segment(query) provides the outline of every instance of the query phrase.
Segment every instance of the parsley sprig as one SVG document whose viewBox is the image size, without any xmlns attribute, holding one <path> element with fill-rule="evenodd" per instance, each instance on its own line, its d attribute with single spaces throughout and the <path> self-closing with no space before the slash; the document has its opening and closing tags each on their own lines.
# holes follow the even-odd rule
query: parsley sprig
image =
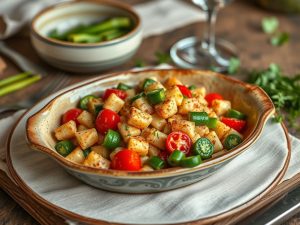
<svg viewBox="0 0 300 225">
<path fill-rule="evenodd" d="M 262 70 L 258 71 L 254 71 L 250 73 L 250 82 L 255 84 L 259 86 L 265 90 L 272 100 L 275 106 L 277 111 L 277 115 L 274 119 L 278 122 L 280 122 L 284 119 L 284 115 L 287 115 L 286 119 L 287 119 L 291 127 L 297 127 L 296 119 L 300 116 L 300 74 L 296 75 L 292 77 L 285 76 L 282 72 L 279 66 L 275 64 L 270 64 L 269 68 Z"/>
</svg>

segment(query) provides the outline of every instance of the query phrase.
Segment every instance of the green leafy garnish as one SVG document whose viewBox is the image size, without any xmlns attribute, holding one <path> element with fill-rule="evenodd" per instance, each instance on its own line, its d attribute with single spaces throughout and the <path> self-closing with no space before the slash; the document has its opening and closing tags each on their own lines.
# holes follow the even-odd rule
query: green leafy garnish
<svg viewBox="0 0 300 225">
<path fill-rule="evenodd" d="M 144 67 L 148 65 L 143 61 L 144 60 L 139 59 L 138 58 L 135 62 L 135 67 Z"/>
<path fill-rule="evenodd" d="M 284 119 L 284 115 L 287 115 L 287 119 L 289 123 L 289 125 L 293 127 L 296 126 L 296 120 L 300 115 L 300 74 L 293 76 L 287 76 L 283 74 L 279 66 L 275 64 L 271 64 L 268 69 L 258 71 L 254 71 L 250 73 L 250 82 L 255 84 L 259 86 L 265 90 L 272 100 L 276 108 L 277 115 L 274 119 L 275 121 L 280 122 Z"/>
<path fill-rule="evenodd" d="M 281 32 L 277 34 L 270 39 L 270 43 L 274 46 L 281 46 L 289 41 L 289 34 L 285 32 Z"/>
<path fill-rule="evenodd" d="M 229 75 L 230 74 L 235 74 L 238 70 L 240 66 L 240 60 L 237 58 L 230 58 L 228 70 Z"/>
<path fill-rule="evenodd" d="M 262 23 L 262 28 L 264 32 L 269 34 L 274 33 L 277 29 L 279 25 L 279 23 L 277 19 L 278 18 L 272 17 L 266 17 L 268 18 L 263 18 Z"/>
<path fill-rule="evenodd" d="M 171 62 L 171 58 L 169 54 L 169 53 L 160 52 L 156 52 L 155 55 L 157 59 L 157 62 L 158 64 L 169 63 Z"/>
</svg>

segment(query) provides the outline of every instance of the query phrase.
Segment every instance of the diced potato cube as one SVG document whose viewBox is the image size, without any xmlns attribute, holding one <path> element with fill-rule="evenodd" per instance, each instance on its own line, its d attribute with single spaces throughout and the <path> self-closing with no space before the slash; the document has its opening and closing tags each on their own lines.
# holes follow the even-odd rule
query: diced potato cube
<svg viewBox="0 0 300 225">
<path fill-rule="evenodd" d="M 168 90 L 166 92 L 166 97 L 167 99 L 174 98 L 178 107 L 179 106 L 183 103 L 182 102 L 184 97 L 183 96 L 180 90 L 177 86 L 174 86 L 172 87 Z"/>
<path fill-rule="evenodd" d="M 164 127 L 162 131 L 164 133 L 168 135 L 169 134 L 172 132 L 171 125 L 171 124 L 169 121 Z"/>
<path fill-rule="evenodd" d="M 130 110 L 130 114 L 128 117 L 128 124 L 137 128 L 142 129 L 146 128 L 147 127 L 151 124 L 152 120 L 152 116 L 151 115 L 140 110 L 134 107 L 131 107 Z"/>
<path fill-rule="evenodd" d="M 200 97 L 204 98 L 206 95 L 206 91 L 205 87 L 201 87 L 197 88 L 193 90 L 191 90 L 193 97 L 197 97 L 196 98 Z"/>
<path fill-rule="evenodd" d="M 160 154 L 161 150 L 150 144 L 149 145 L 148 155 L 151 157 L 154 156 L 158 156 Z"/>
<path fill-rule="evenodd" d="M 119 147 L 115 149 L 110 153 L 110 159 L 113 160 L 114 156 L 120 151 L 124 149 L 123 147 Z"/>
<path fill-rule="evenodd" d="M 141 134 L 141 130 L 135 127 L 129 125 L 125 123 L 119 123 L 118 126 L 119 131 L 123 138 L 126 143 L 129 139 L 131 137 L 137 136 Z"/>
<path fill-rule="evenodd" d="M 93 146 L 91 147 L 91 151 L 93 151 L 105 158 L 108 159 L 110 159 L 110 150 L 109 150 L 103 146 L 101 145 L 96 145 L 98 146 Z"/>
<path fill-rule="evenodd" d="M 153 114 L 152 116 L 152 120 L 151 125 L 155 128 L 159 130 L 162 130 L 167 123 L 167 121 L 163 118 L 162 118 L 158 115 L 157 114 Z"/>
<path fill-rule="evenodd" d="M 177 112 L 177 107 L 176 102 L 174 98 L 173 98 L 165 100 L 163 103 L 161 103 L 155 106 L 156 111 L 159 116 L 165 119 L 170 117 L 176 114 Z"/>
<path fill-rule="evenodd" d="M 137 136 L 139 137 L 130 137 L 128 143 L 127 148 L 136 152 L 141 156 L 146 156 L 148 154 L 149 144 L 143 137 Z"/>
<path fill-rule="evenodd" d="M 118 113 L 124 105 L 125 103 L 122 99 L 117 96 L 116 94 L 112 93 L 112 95 L 111 93 L 107 99 L 106 99 L 104 103 L 103 108 L 112 110 L 113 111 Z"/>
<path fill-rule="evenodd" d="M 90 129 L 78 132 L 75 133 L 76 138 L 79 144 L 82 149 L 86 149 L 92 146 L 98 142 L 98 134 L 95 128 L 92 128 Z"/>
<path fill-rule="evenodd" d="M 218 118 L 217 114 L 212 110 L 209 114 L 208 112 L 209 117 L 211 117 Z"/>
<path fill-rule="evenodd" d="M 83 152 L 81 148 L 80 147 L 76 147 L 70 154 L 66 156 L 66 160 L 67 159 L 75 163 L 82 164 L 85 159 L 84 153 Z"/>
<path fill-rule="evenodd" d="M 222 150 L 223 148 L 223 146 L 215 131 L 213 131 L 209 132 L 206 136 L 206 138 L 207 138 L 211 141 L 214 146 L 214 153 L 215 153 Z"/>
<path fill-rule="evenodd" d="M 136 99 L 132 104 L 132 106 L 137 108 L 144 112 L 149 113 L 147 114 L 152 114 L 154 113 L 154 109 L 153 108 L 149 103 L 145 97 L 143 97 Z"/>
<path fill-rule="evenodd" d="M 158 82 L 155 82 L 147 86 L 144 91 L 146 92 L 144 93 L 147 93 L 154 90 L 159 89 L 165 89 L 165 88 L 161 83 L 157 81 Z"/>
<path fill-rule="evenodd" d="M 102 98 L 91 98 L 88 102 L 87 107 L 89 112 L 96 116 L 97 112 L 99 112 L 101 108 L 102 108 L 104 103 Z"/>
<path fill-rule="evenodd" d="M 197 98 L 186 98 L 184 99 L 183 99 L 182 103 L 178 110 L 180 114 L 188 114 L 188 112 L 200 112 L 205 111 L 206 106 L 201 104 L 200 103 Z"/>
<path fill-rule="evenodd" d="M 243 139 L 243 135 L 239 133 L 239 132 L 232 128 L 230 128 L 230 130 L 224 135 L 223 140 L 224 141 L 228 135 L 233 134 L 237 135 L 242 139 Z"/>
<path fill-rule="evenodd" d="M 194 143 L 200 138 L 201 138 L 199 134 L 198 133 L 194 133 L 196 134 L 191 138 L 192 142 L 193 143 Z"/>
<path fill-rule="evenodd" d="M 93 151 L 91 151 L 85 160 L 83 164 L 86 166 L 92 167 L 95 168 L 109 169 L 110 167 L 110 161 L 106 159 L 99 154 Z"/>
<path fill-rule="evenodd" d="M 151 144 L 160 149 L 165 149 L 165 145 L 167 137 L 167 135 L 154 128 L 150 128 L 145 135 L 146 137 L 145 136 L 146 141 L 147 141 Z"/>
<path fill-rule="evenodd" d="M 84 110 L 77 118 L 77 120 L 80 124 L 86 126 L 84 127 L 93 128 L 94 126 L 94 118 L 92 114 L 87 111 Z"/>
<path fill-rule="evenodd" d="M 220 116 L 226 114 L 231 108 L 231 102 L 226 100 L 222 100 L 216 99 L 212 101 L 212 107 L 214 111 L 215 111 L 218 116 Z"/>
<path fill-rule="evenodd" d="M 172 120 L 171 127 L 172 131 L 179 131 L 183 132 L 188 135 L 192 140 L 195 135 L 195 123 L 190 121 L 184 120 L 174 120 L 173 122 Z"/>
<path fill-rule="evenodd" d="M 147 156 L 142 156 L 140 157 L 142 166 L 144 166 L 147 162 L 149 159 L 149 157 Z"/>
<path fill-rule="evenodd" d="M 79 126 L 78 124 L 77 131 L 81 131 L 89 129 L 90 128 L 85 127 L 85 126 L 80 124 Z"/>
<path fill-rule="evenodd" d="M 230 128 L 230 127 L 227 126 L 227 125 L 220 121 L 217 121 L 217 123 L 216 128 L 213 129 L 216 133 L 220 140 L 222 140 L 225 135 L 229 132 Z"/>
<path fill-rule="evenodd" d="M 202 137 L 209 133 L 209 128 L 208 127 L 204 125 L 205 126 L 196 126 L 195 128 L 195 132 L 201 136 L 199 137 Z"/>
<path fill-rule="evenodd" d="M 120 113 L 122 116 L 127 117 L 129 114 L 130 116 L 130 111 L 131 105 L 130 101 L 126 101 L 123 107 L 121 108 Z"/>
<path fill-rule="evenodd" d="M 57 128 L 55 130 L 55 136 L 57 140 L 64 140 L 69 139 L 74 137 L 77 130 L 75 121 L 71 120 L 69 122 L 65 123 Z"/>
<path fill-rule="evenodd" d="M 179 114 L 176 114 L 174 115 L 169 118 L 168 117 L 168 122 L 171 123 L 173 122 L 171 121 L 178 120 L 185 120 L 188 118 L 183 115 Z"/>
<path fill-rule="evenodd" d="M 126 99 L 130 99 L 136 95 L 136 93 L 134 89 L 127 89 L 129 90 L 125 90 L 125 91 L 127 95 Z"/>
<path fill-rule="evenodd" d="M 165 82 L 164 84 L 166 87 L 168 89 L 174 86 L 178 85 L 182 85 L 182 82 L 178 79 L 175 77 L 169 77 Z"/>
<path fill-rule="evenodd" d="M 147 172 L 154 171 L 154 169 L 148 165 L 144 165 L 141 170 L 142 171 Z"/>
</svg>

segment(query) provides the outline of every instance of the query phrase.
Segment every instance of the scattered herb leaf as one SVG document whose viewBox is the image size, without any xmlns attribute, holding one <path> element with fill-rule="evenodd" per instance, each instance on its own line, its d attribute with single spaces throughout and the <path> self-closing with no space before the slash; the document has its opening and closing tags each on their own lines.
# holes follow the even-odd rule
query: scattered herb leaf
<svg viewBox="0 0 300 225">
<path fill-rule="evenodd" d="M 258 71 L 254 71 L 250 73 L 250 82 L 255 84 L 259 86 L 265 90 L 272 100 L 276 108 L 277 115 L 274 119 L 275 121 L 280 122 L 284 119 L 283 113 L 286 113 L 289 124 L 292 127 L 298 128 L 296 121 L 300 114 L 300 83 L 298 82 L 300 79 L 300 74 L 293 76 L 287 76 L 283 74 L 279 66 L 275 64 L 271 64 L 268 69 Z"/>
<path fill-rule="evenodd" d="M 236 74 L 236 73 L 238 70 L 240 66 L 240 60 L 237 58 L 230 58 L 228 70 L 229 75 L 230 74 Z"/>
<path fill-rule="evenodd" d="M 156 52 L 155 55 L 157 59 L 157 62 L 158 64 L 169 63 L 171 62 L 171 58 L 169 54 L 169 53 L 160 52 Z"/>
<path fill-rule="evenodd" d="M 139 59 L 138 58 L 135 62 L 135 67 L 144 67 L 148 65 L 143 61 L 144 60 Z"/>
<path fill-rule="evenodd" d="M 272 17 L 266 17 L 268 18 L 263 18 L 262 22 L 261 25 L 262 23 L 262 28 L 264 32 L 269 34 L 274 33 L 277 29 L 279 25 L 279 23 L 277 19 L 278 18 Z"/>
<path fill-rule="evenodd" d="M 281 32 L 275 35 L 276 36 L 271 37 L 270 41 L 273 46 L 281 46 L 289 41 L 289 34 L 285 32 Z"/>
</svg>

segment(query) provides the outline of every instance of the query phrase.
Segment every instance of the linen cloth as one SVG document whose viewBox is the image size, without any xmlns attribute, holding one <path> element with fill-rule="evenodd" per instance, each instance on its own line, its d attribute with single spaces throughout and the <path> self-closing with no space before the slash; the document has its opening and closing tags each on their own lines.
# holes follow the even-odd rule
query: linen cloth
<svg viewBox="0 0 300 225">
<path fill-rule="evenodd" d="M 134 8 L 140 16 L 142 20 L 144 38 L 150 36 L 168 32 L 175 29 L 197 21 L 205 20 L 206 17 L 204 12 L 182 1 L 178 0 L 153 0 L 146 3 L 135 5 Z M 7 28 L 0 33 L 0 41 L 9 37 L 15 34 L 36 15 L 39 11 L 48 6 L 60 2 L 66 2 L 66 0 L 0 0 L 0 21 L 2 19 Z"/>
<path fill-rule="evenodd" d="M 42 171 L 38 163 L 32 163 L 32 155 L 28 152 L 22 152 L 18 153 L 24 164 L 29 166 L 34 174 L 27 173 L 26 180 L 30 180 L 33 189 L 48 199 L 59 204 L 64 204 L 78 213 L 85 212 L 84 208 L 88 206 L 89 216 L 94 216 L 98 213 L 117 220 L 121 220 L 125 218 L 135 218 L 135 215 L 145 215 L 145 220 L 155 223 L 159 223 L 159 216 L 170 217 L 176 221 L 189 218 L 194 220 L 200 213 L 204 214 L 218 209 L 218 205 L 227 204 L 226 201 L 239 201 L 239 199 L 235 199 L 235 195 L 230 195 L 232 188 L 232 180 L 235 180 L 237 187 L 251 178 L 245 178 L 240 171 L 245 170 L 251 174 L 253 163 L 256 166 L 265 166 L 266 159 L 257 160 L 257 156 L 264 149 L 274 152 L 274 160 L 282 155 L 278 149 L 286 145 L 279 136 L 283 134 L 279 125 L 275 125 L 268 121 L 262 135 L 252 148 L 249 149 L 214 175 L 196 184 L 172 191 L 162 193 L 147 195 L 128 195 L 105 192 L 88 186 L 79 181 L 67 174 L 57 165 L 45 155 L 34 152 L 35 156 L 35 160 L 43 164 L 46 169 Z M 292 152 L 290 164 L 283 180 L 289 179 L 300 172 L 300 140 L 290 135 L 292 146 Z M 0 143 L 4 143 L 10 128 L 22 112 L 18 112 L 12 116 L 0 121 L 0 126 L 2 129 L 0 133 Z M 235 174 L 234 178 L 230 177 L 226 182 L 219 185 L 218 180 L 223 177 L 225 172 L 227 178 L 228 173 L 234 164 L 235 169 L 239 168 L 240 172 Z M 228 193 L 229 199 L 219 199 L 218 194 L 211 193 L 210 187 L 217 188 L 218 191 Z M 255 175 L 256 179 L 265 180 L 269 180 L 267 176 L 259 173 Z M 85 199 L 90 199 L 90 204 L 85 204 L 81 201 L 74 201 L 74 198 L 79 199 L 84 196 Z M 57 184 L 54 189 L 51 185 L 65 178 L 64 184 Z M 202 194 L 204 192 L 208 199 L 199 198 L 198 191 Z M 2 156 L 5 150 L 5 146 L 1 146 L 0 151 Z M 0 162 L 1 168 L 6 169 L 5 162 Z M 156 208 L 157 217 L 150 218 Z M 125 205 L 134 206 L 128 210 L 124 210 Z M 245 155 L 248 154 L 247 160 L 252 159 L 245 164 Z M 76 224 L 76 222 L 68 220 L 69 224 Z M 201 207 L 195 208 L 195 202 Z M 21 140 L 19 146 L 24 146 Z M 272 168 L 267 173 L 273 173 Z M 114 212 L 120 212 L 116 216 Z M 210 203 L 204 206 L 205 202 Z M 40 181 L 44 185 L 39 185 Z M 258 157 L 264 157 L 262 154 Z M 211 202 L 217 202 L 217 205 Z M 166 204 L 169 210 L 167 212 Z M 168 207 L 172 206 L 173 210 Z"/>
</svg>

